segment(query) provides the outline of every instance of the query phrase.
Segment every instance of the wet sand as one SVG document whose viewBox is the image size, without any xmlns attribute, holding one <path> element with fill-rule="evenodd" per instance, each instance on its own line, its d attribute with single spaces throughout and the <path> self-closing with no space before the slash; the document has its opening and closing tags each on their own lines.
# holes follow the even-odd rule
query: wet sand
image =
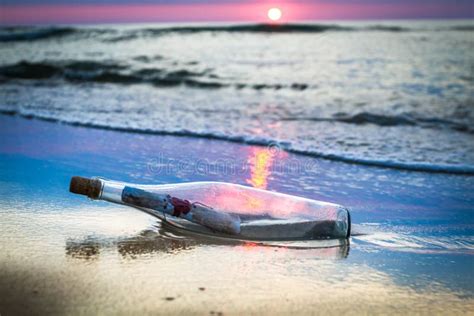
<svg viewBox="0 0 474 316">
<path fill-rule="evenodd" d="M 0 116 L 0 307 L 0 315 L 37 314 L 184 314 L 216 315 L 251 314 L 285 315 L 290 314 L 469 314 L 474 310 L 473 245 L 473 177 L 430 174 L 359 166 L 280 153 L 268 154 L 265 148 L 183 137 L 132 134 L 83 128 L 6 116 Z M 342 204 L 351 207 L 355 229 L 366 234 L 352 237 L 349 246 L 322 248 L 263 246 L 255 243 L 227 242 L 193 236 L 161 226 L 155 218 L 128 208 L 85 199 L 68 193 L 68 180 L 73 175 L 94 176 L 143 183 L 158 183 L 207 180 L 235 182 Z M 306 168 L 295 170 L 283 168 L 291 163 Z"/>
</svg>

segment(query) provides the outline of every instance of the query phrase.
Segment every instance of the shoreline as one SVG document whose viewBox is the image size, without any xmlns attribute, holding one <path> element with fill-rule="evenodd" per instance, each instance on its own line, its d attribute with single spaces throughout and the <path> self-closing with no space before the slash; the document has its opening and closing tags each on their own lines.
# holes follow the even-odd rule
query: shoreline
<svg viewBox="0 0 474 316">
<path fill-rule="evenodd" d="M 188 131 L 166 131 L 143 129 L 115 127 L 78 122 L 70 122 L 59 119 L 18 113 L 17 111 L 0 110 L 0 115 L 8 116 L 19 117 L 29 120 L 36 120 L 73 126 L 125 133 L 162 136 L 188 137 L 192 138 L 224 141 L 239 144 L 271 147 L 293 154 L 309 157 L 357 165 L 379 168 L 393 169 L 402 171 L 413 172 L 470 176 L 474 176 L 474 166 L 453 166 L 435 165 L 423 163 L 403 163 L 391 161 L 377 160 L 365 160 L 337 155 L 303 151 L 286 146 L 284 143 L 262 139 L 239 136 L 220 135 L 213 133 L 199 133 Z"/>
</svg>

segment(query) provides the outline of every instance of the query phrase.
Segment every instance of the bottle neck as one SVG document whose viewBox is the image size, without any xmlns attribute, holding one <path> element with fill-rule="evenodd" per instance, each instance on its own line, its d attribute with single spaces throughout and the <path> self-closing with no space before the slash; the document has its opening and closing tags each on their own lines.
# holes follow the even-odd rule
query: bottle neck
<svg viewBox="0 0 474 316">
<path fill-rule="evenodd" d="M 99 179 L 101 183 L 101 191 L 99 196 L 98 199 L 103 200 L 110 202 L 116 203 L 123 204 L 122 199 L 122 192 L 125 186 L 125 184 L 124 183 Z"/>
</svg>

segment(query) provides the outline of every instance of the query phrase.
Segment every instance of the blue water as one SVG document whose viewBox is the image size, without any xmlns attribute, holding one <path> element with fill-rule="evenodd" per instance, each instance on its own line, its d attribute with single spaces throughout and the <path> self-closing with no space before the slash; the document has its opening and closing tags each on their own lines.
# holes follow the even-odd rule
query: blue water
<svg viewBox="0 0 474 316">
<path fill-rule="evenodd" d="M 250 185 L 276 191 L 344 205 L 351 209 L 357 243 L 376 245 L 394 250 L 427 253 L 472 253 L 474 249 L 474 219 L 472 215 L 474 177 L 468 176 L 425 173 L 356 165 L 289 154 L 282 151 L 266 156 L 269 151 L 266 147 L 239 145 L 225 142 L 184 137 L 131 134 L 64 126 L 1 116 L 3 142 L 2 146 L 4 181 L 17 183 L 29 193 L 19 193 L 19 198 L 25 195 L 46 201 L 59 199 L 61 204 L 68 205 L 78 199 L 66 192 L 71 175 L 97 176 L 129 182 L 153 184 L 196 181 L 219 181 Z M 48 193 L 51 184 L 59 196 L 52 198 Z M 48 167 L 37 167 L 38 162 Z M 5 190 L 5 194 L 11 194 L 10 190 Z"/>
<path fill-rule="evenodd" d="M 36 117 L 79 125 L 145 133 L 197 136 L 266 145 L 276 143 L 287 151 L 334 160 L 412 170 L 464 174 L 474 174 L 473 108 L 474 92 L 472 88 L 474 60 L 472 53 L 474 24 L 471 20 L 452 21 L 417 21 L 276 25 L 149 25 L 42 27 L 11 27 L 0 30 L 0 112 Z"/>
<path fill-rule="evenodd" d="M 198 239 L 161 229 L 155 232 L 157 220 L 150 217 L 136 228 L 142 233 L 130 232 L 141 212 L 115 210 L 107 203 L 90 201 L 67 192 L 71 175 L 96 176 L 132 182 L 156 184 L 174 182 L 199 181 L 223 181 L 247 185 L 260 176 L 252 167 L 255 157 L 269 149 L 263 147 L 234 144 L 223 141 L 171 136 L 162 136 L 121 133 L 4 116 L 0 116 L 0 135 L 3 141 L 0 150 L 0 210 L 7 221 L 2 222 L 2 248 L 13 258 L 23 251 L 41 257 L 43 248 L 52 248 L 43 255 L 63 255 L 85 261 L 98 257 L 105 260 L 118 251 L 123 258 L 135 258 L 136 264 L 160 261 L 162 252 L 185 256 L 191 248 L 193 253 L 212 250 L 212 256 L 224 256 L 225 248 L 218 241 Z M 334 266 L 341 278 L 339 284 L 354 285 L 349 279 L 351 269 L 361 267 L 362 271 L 378 271 L 403 288 L 421 292 L 450 293 L 461 299 L 471 299 L 474 292 L 472 276 L 472 257 L 474 253 L 474 222 L 472 214 L 474 177 L 468 176 L 405 171 L 343 163 L 277 152 L 264 174 L 267 189 L 346 205 L 351 209 L 354 236 L 350 239 L 350 246 L 329 251 L 316 249 L 312 252 L 302 249 L 287 255 L 298 261 L 308 257 L 326 260 L 343 260 Z M 322 263 L 312 262 L 302 267 L 304 275 L 317 279 L 332 280 L 331 275 L 314 277 Z M 111 234 L 109 230 L 117 221 L 125 221 L 130 228 Z M 51 245 L 30 249 L 29 241 L 22 244 L 14 241 L 20 235 L 19 240 L 33 240 Z M 380 284 L 379 275 L 368 274 L 366 281 Z M 112 226 L 96 226 L 96 221 L 107 223 Z M 15 252 L 11 252 L 10 244 L 17 244 Z M 31 231 L 24 228 L 32 225 L 38 228 Z M 142 240 L 144 234 L 153 236 Z"/>
</svg>

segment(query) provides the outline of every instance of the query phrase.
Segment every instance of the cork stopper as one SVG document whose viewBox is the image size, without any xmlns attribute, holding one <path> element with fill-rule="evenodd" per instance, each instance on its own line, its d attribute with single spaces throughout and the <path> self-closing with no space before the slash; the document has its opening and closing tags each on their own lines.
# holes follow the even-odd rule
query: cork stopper
<svg viewBox="0 0 474 316">
<path fill-rule="evenodd" d="M 71 178 L 69 191 L 72 193 L 79 194 L 87 196 L 92 199 L 98 199 L 100 195 L 101 191 L 102 185 L 101 181 L 97 179 L 91 179 L 78 176 L 75 176 Z"/>
</svg>

